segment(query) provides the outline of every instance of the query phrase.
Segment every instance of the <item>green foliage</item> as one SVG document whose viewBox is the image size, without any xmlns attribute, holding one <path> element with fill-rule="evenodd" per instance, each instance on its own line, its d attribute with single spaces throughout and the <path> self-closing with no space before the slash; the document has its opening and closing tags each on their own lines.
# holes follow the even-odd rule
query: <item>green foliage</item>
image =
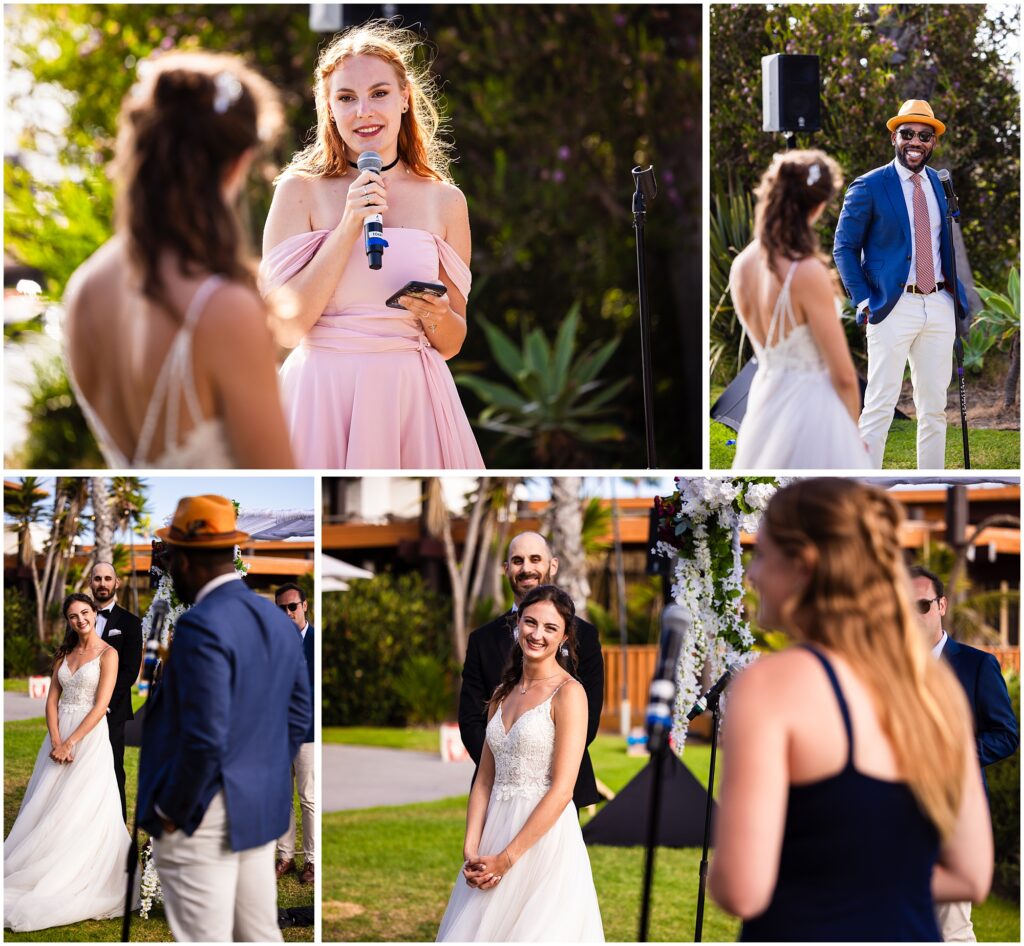
<svg viewBox="0 0 1024 946">
<path fill-rule="evenodd" d="M 743 365 L 746 334 L 736 314 L 729 289 L 730 270 L 735 257 L 753 239 L 754 225 L 754 201 L 751 191 L 736 190 L 731 184 L 724 189 L 712 194 L 712 210 L 709 228 L 710 260 L 710 297 L 712 308 L 710 319 L 710 369 L 712 382 L 729 383 Z"/>
<path fill-rule="evenodd" d="M 414 654 L 406 660 L 393 685 L 394 695 L 405 708 L 407 725 L 438 724 L 450 717 L 454 708 L 454 692 L 451 678 L 438 658 L 429 654 Z"/>
<path fill-rule="evenodd" d="M 456 382 L 477 394 L 486 405 L 476 422 L 480 428 L 501 435 L 497 450 L 518 440 L 530 445 L 536 465 L 543 468 L 573 468 L 593 465 L 597 449 L 609 442 L 620 442 L 626 438 L 622 428 L 606 419 L 615 412 L 615 398 L 629 385 L 629 377 L 609 383 L 598 377 L 620 343 L 616 337 L 606 343 L 594 342 L 581 353 L 576 353 L 576 335 L 579 322 L 579 306 L 574 304 L 559 327 L 555 342 L 552 346 L 538 327 L 527 332 L 519 349 L 506 334 L 483 319 L 479 319 L 489 342 L 492 358 L 515 387 L 491 381 L 469 371 L 456 374 Z"/>
<path fill-rule="evenodd" d="M 658 576 L 648 576 L 645 580 L 628 584 L 626 594 L 626 618 L 627 644 L 647 644 L 656 643 L 658 639 L 658 623 L 662 602 L 662 579 Z M 588 618 L 598 630 L 601 639 L 607 646 L 620 644 L 617 606 L 606 608 L 591 598 L 587 605 Z"/>
<path fill-rule="evenodd" d="M 1019 47 L 1019 8 L 953 3 L 904 5 L 825 4 L 711 5 L 711 152 L 713 168 L 729 168 L 740 188 L 750 191 L 776 151 L 784 147 L 781 137 L 761 132 L 760 57 L 773 53 L 814 53 L 821 57 L 822 132 L 798 139 L 799 146 L 821 146 L 842 164 L 848 181 L 892 159 L 892 147 L 885 123 L 909 97 L 928 99 L 949 129 L 937 146 L 933 165 L 954 168 L 963 217 L 962 230 L 974 270 L 982 282 L 992 285 L 1020 255 L 1019 230 L 1020 162 L 1019 98 L 1015 80 L 1016 63 L 1003 57 Z M 821 233 L 832 234 L 839 210 L 838 201 L 826 213 Z"/>
<path fill-rule="evenodd" d="M 447 598 L 430 590 L 419 573 L 412 572 L 397 576 L 386 572 L 370 580 L 353 582 L 347 592 L 324 594 L 322 602 L 322 687 L 323 725 L 399 725 L 405 723 L 406 711 L 392 696 L 395 683 L 410 657 L 430 656 L 445 668 L 451 659 L 450 624 L 450 603 Z"/>
<path fill-rule="evenodd" d="M 6 638 L 4 646 L 4 677 L 26 677 L 37 673 L 39 657 L 38 649 L 30 639 L 21 636 Z"/>
<path fill-rule="evenodd" d="M 35 469 L 74 468 L 102 468 L 106 465 L 73 394 L 63 361 L 57 356 L 48 361 L 37 364 L 35 377 L 28 389 L 30 397 L 28 435 L 20 462 L 22 466 Z"/>
<path fill-rule="evenodd" d="M 1020 753 L 1019 749 L 1012 756 L 986 769 L 995 848 L 995 867 L 993 886 L 997 893 L 1020 900 Z M 1012 673 L 1007 680 L 1008 688 L 1019 731 L 1020 727 L 1020 676 Z"/>
<path fill-rule="evenodd" d="M 979 284 L 975 286 L 984 306 L 976 318 L 970 334 L 972 338 L 979 328 L 984 334 L 986 351 L 994 345 L 998 346 L 999 350 L 1010 354 L 1011 362 L 1004 389 L 1004 406 L 1011 407 L 1017 395 L 1020 367 L 1020 287 L 1018 269 L 1014 266 L 1010 269 L 1005 293 L 996 292 Z M 965 366 L 967 352 L 965 347 Z"/>
</svg>

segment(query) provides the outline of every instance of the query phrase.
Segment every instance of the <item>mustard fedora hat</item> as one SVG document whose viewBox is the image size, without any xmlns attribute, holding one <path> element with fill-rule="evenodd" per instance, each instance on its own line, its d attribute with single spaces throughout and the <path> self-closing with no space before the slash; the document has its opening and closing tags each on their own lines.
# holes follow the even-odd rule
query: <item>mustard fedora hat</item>
<svg viewBox="0 0 1024 946">
<path fill-rule="evenodd" d="M 930 125 L 935 129 L 937 135 L 941 136 L 946 130 L 945 124 L 935 118 L 932 108 L 928 102 L 923 100 L 906 100 L 900 108 L 898 114 L 887 121 L 886 126 L 890 132 L 894 132 L 902 123 L 918 123 Z"/>
<path fill-rule="evenodd" d="M 214 549 L 232 547 L 249 539 L 250 534 L 238 531 L 234 505 L 229 499 L 215 494 L 181 498 L 170 526 L 157 530 L 156 534 L 165 543 L 181 547 Z"/>
</svg>

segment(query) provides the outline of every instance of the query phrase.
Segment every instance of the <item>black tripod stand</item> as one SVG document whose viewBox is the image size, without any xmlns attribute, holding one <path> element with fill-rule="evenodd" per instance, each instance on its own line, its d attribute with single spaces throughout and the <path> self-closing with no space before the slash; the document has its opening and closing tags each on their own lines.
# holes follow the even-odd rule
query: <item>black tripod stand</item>
<svg viewBox="0 0 1024 946">
<path fill-rule="evenodd" d="M 642 360 L 642 375 L 647 456 L 647 469 L 657 468 L 653 414 L 653 387 L 651 357 L 650 322 L 647 288 L 644 228 L 648 201 L 656 197 L 657 189 L 653 166 L 643 169 L 639 166 L 633 168 L 632 173 L 636 187 L 632 200 L 632 209 L 636 236 Z"/>
</svg>

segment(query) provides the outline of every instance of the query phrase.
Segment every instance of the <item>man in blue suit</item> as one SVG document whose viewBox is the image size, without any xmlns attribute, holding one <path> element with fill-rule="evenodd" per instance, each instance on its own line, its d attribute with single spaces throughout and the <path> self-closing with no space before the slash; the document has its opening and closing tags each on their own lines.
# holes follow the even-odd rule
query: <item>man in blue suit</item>
<svg viewBox="0 0 1024 946">
<path fill-rule="evenodd" d="M 946 225 L 947 202 L 936 172 L 927 167 L 937 140 L 947 129 L 924 100 L 909 100 L 887 124 L 896 156 L 892 162 L 855 179 L 848 188 L 835 234 L 834 259 L 846 289 L 857 310 L 858 324 L 867 325 L 868 379 L 859 427 L 876 468 L 882 465 L 886 439 L 909 359 L 917 420 L 917 464 L 920 469 L 944 469 L 945 457 L 947 391 L 951 377 L 955 321 L 952 282 L 952 241 Z M 957 290 L 964 315 L 968 312 L 965 288 L 958 279 Z"/>
<path fill-rule="evenodd" d="M 294 628 L 276 607 L 247 588 L 234 568 L 234 546 L 250 538 L 237 530 L 233 503 L 219 495 L 182 498 L 170 526 L 156 533 L 169 546 L 168 567 L 178 598 L 194 606 L 178 620 L 163 676 L 147 706 L 139 775 L 138 821 L 154 837 L 154 856 L 163 891 L 168 922 L 177 941 L 281 941 L 277 918 L 274 842 L 287 826 L 291 802 L 289 767 L 312 721 L 311 694 L 302 648 Z"/>
<path fill-rule="evenodd" d="M 960 681 L 973 713 L 977 753 L 987 791 L 984 768 L 1014 754 L 1019 744 L 1018 725 L 998 661 L 989 653 L 958 642 L 948 636 L 942 626 L 942 619 L 948 609 L 943 582 L 934 574 L 921 566 L 913 566 L 910 570 L 918 613 L 934 656 L 946 659 Z M 975 942 L 970 915 L 972 904 L 968 901 L 938 904 L 937 914 L 944 941 Z"/>
<path fill-rule="evenodd" d="M 292 772 L 299 797 L 303 830 L 303 868 L 299 878 L 300 883 L 311 884 L 315 879 L 315 835 L 314 726 L 311 722 L 304 741 L 292 764 Z M 314 660 L 314 630 L 308 619 L 308 603 L 306 593 L 297 583 L 285 583 L 275 590 L 275 603 L 294 624 L 303 642 L 303 650 L 307 665 L 311 692 L 313 692 Z M 278 878 L 297 869 L 295 862 L 296 821 L 292 805 L 288 829 L 278 840 L 275 870 Z"/>
</svg>

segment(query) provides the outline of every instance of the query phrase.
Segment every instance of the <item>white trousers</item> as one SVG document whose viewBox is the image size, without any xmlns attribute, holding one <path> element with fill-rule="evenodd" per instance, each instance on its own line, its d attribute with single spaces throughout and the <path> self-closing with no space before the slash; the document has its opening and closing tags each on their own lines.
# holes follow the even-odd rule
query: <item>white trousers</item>
<svg viewBox="0 0 1024 946">
<path fill-rule="evenodd" d="M 299 797 L 303 831 L 303 856 L 306 864 L 316 864 L 315 847 L 315 804 L 314 775 L 315 743 L 302 743 L 292 766 L 292 772 Z M 282 860 L 295 859 L 296 819 L 293 803 L 290 809 L 289 828 L 278 840 L 277 845 L 278 858 Z"/>
<path fill-rule="evenodd" d="M 948 942 L 976 942 L 971 916 L 972 903 L 968 901 L 941 903 L 936 904 L 936 915 L 943 941 Z"/>
<path fill-rule="evenodd" d="M 164 897 L 164 909 L 176 942 L 282 942 L 282 937 L 277 922 L 277 888 L 274 867 L 274 841 L 236 853 L 230 849 L 227 814 L 222 792 L 218 792 L 211 802 L 198 829 L 190 838 L 180 829 L 153 841 L 154 857 Z"/>
<path fill-rule="evenodd" d="M 917 421 L 917 469 L 945 469 L 946 421 L 945 412 L 948 389 L 952 374 L 952 350 L 955 334 L 953 297 L 945 290 L 927 295 L 904 293 L 883 322 L 867 326 L 868 378 L 859 428 L 876 468 L 881 468 L 888 431 L 900 395 L 905 367 L 909 359 Z"/>
</svg>

